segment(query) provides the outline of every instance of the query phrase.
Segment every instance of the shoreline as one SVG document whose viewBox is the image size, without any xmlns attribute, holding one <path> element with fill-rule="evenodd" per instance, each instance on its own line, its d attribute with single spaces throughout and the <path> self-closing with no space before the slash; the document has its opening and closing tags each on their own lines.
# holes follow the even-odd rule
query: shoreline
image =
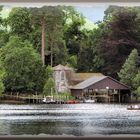
<svg viewBox="0 0 140 140">
<path fill-rule="evenodd" d="M 24 102 L 23 101 L 11 100 L 0 100 L 0 104 L 28 104 Z"/>
<path fill-rule="evenodd" d="M 139 138 L 140 136 L 140 134 L 109 134 L 111 135 L 107 134 L 109 135 L 99 134 L 97 134 L 93 135 L 95 134 L 87 136 L 82 136 L 68 135 L 64 134 L 60 135 L 56 135 L 44 134 L 32 135 L 28 134 L 30 135 L 26 134 L 22 134 L 24 135 L 0 135 L 0 139 L 2 137 L 11 137 L 9 138 L 15 137 L 19 138 L 22 137 L 26 137 L 24 138 L 29 137 L 35 138 L 34 137 L 46 138 L 44 137 L 49 138 L 54 138 L 58 137 L 61 138 L 61 137 L 65 138 L 63 137 L 68 138 L 122 138 L 120 137 L 124 138 L 128 138 L 127 137 L 131 138 L 135 137 L 133 138 Z"/>
</svg>

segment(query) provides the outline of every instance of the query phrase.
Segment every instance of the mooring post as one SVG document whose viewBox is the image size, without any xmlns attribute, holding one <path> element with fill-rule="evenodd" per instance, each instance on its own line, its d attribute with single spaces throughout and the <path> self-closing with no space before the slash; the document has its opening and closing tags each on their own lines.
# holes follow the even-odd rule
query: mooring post
<svg viewBox="0 0 140 140">
<path fill-rule="evenodd" d="M 37 91 L 36 94 L 36 103 L 38 103 Z"/>
<path fill-rule="evenodd" d="M 17 97 L 16 97 L 18 101 L 18 91 L 17 93 Z"/>
<path fill-rule="evenodd" d="M 32 101 L 33 99 L 33 105 L 34 103 L 34 96 L 33 94 Z"/>
<path fill-rule="evenodd" d="M 119 104 L 120 102 L 120 89 L 119 91 Z"/>
</svg>

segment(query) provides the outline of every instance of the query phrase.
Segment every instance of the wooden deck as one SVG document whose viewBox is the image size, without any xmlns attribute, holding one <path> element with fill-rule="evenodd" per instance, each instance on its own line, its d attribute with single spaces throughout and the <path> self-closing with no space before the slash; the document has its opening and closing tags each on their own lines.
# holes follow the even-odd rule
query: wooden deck
<svg viewBox="0 0 140 140">
<path fill-rule="evenodd" d="M 21 103 L 34 104 L 42 104 L 43 102 L 42 103 L 44 96 L 45 95 L 30 95 L 26 96 L 12 95 L 3 95 L 1 98 L 0 96 L 1 100 L 0 98 L 0 103 L 19 103 L 23 104 Z M 55 100 L 57 104 L 63 104 L 68 102 L 66 101 L 70 99 L 64 100 L 63 100 L 60 98 L 58 98 L 54 97 L 54 101 Z"/>
<path fill-rule="evenodd" d="M 25 96 L 11 95 L 3 95 L 1 98 L 1 102 L 6 102 L 6 100 L 9 102 L 15 103 L 13 102 L 17 103 L 21 103 L 19 102 L 24 103 L 41 103 L 43 99 L 43 96 L 31 95 Z"/>
</svg>

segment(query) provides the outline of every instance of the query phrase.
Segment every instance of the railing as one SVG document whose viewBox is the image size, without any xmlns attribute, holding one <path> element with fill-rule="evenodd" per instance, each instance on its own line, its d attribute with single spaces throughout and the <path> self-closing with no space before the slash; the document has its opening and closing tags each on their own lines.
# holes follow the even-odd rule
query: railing
<svg viewBox="0 0 140 140">
<path fill-rule="evenodd" d="M 17 94 L 18 95 L 8 95 L 6 94 L 2 96 L 1 99 L 2 100 L 7 100 L 20 101 L 18 102 L 22 101 L 20 102 L 31 103 L 31 102 L 34 103 L 40 103 L 42 101 L 43 97 L 43 95 L 25 95 L 27 96 L 23 95 L 22 96 Z"/>
</svg>

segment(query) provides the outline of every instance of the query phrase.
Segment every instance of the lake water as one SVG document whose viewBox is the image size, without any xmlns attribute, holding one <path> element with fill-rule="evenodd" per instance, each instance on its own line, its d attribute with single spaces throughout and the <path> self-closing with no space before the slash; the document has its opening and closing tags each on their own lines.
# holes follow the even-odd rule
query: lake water
<svg viewBox="0 0 140 140">
<path fill-rule="evenodd" d="M 36 135 L 57 136 L 55 135 L 64 136 L 84 136 L 107 135 L 119 135 L 123 134 L 140 135 L 140 110 L 127 110 L 127 105 L 115 104 L 61 104 L 57 104 L 27 105 L 16 105 L 0 104 L 0 135 Z"/>
</svg>

